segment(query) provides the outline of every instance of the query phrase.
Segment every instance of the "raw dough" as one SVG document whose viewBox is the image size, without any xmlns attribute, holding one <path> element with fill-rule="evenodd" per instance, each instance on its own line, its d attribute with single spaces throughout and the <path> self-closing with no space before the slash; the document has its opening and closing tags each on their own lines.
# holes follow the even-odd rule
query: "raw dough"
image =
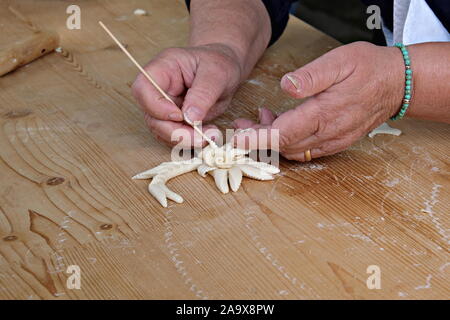
<svg viewBox="0 0 450 320">
<path fill-rule="evenodd" d="M 387 123 L 383 123 L 378 127 L 370 132 L 368 135 L 371 138 L 378 134 L 388 134 L 398 136 L 402 133 L 402 131 L 398 129 L 390 127 Z"/>
<path fill-rule="evenodd" d="M 253 159 L 246 157 L 249 151 L 233 148 L 229 143 L 221 147 L 207 146 L 194 158 L 185 161 L 165 162 L 154 168 L 135 175 L 132 179 L 148 179 L 153 178 L 148 188 L 150 193 L 156 198 L 163 207 L 167 207 L 167 198 L 179 203 L 183 202 L 183 198 L 179 195 L 167 188 L 166 182 L 172 178 L 197 169 L 197 171 L 203 178 L 208 173 L 213 176 L 217 187 L 223 193 L 228 193 L 230 188 L 235 193 L 241 185 L 242 177 L 245 176 L 258 180 L 273 180 L 273 175 L 281 172 L 277 167 L 263 162 L 254 161 Z"/>
<path fill-rule="evenodd" d="M 146 16 L 147 15 L 147 11 L 146 11 L 142 9 L 137 9 L 135 10 L 134 11 L 134 15 L 142 16 Z"/>
</svg>

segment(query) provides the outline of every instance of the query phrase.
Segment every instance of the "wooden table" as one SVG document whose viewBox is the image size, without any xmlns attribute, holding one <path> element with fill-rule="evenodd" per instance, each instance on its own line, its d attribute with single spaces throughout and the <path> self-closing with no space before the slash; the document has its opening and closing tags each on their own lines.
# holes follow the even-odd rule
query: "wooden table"
<svg viewBox="0 0 450 320">
<path fill-rule="evenodd" d="M 437 123 L 407 120 L 394 124 L 404 132 L 400 137 L 385 136 L 364 139 L 343 153 L 304 164 L 282 160 L 281 173 L 272 183 L 245 179 L 239 192 L 221 195 L 210 177 L 202 178 L 194 172 L 170 181 L 170 187 L 184 196 L 186 202 L 164 209 L 147 192 L 147 181 L 131 181 L 131 175 L 170 159 L 170 149 L 154 140 L 144 124 L 142 113 L 132 97 L 129 88 L 138 72 L 96 22 L 101 18 L 143 64 L 164 47 L 184 45 L 187 37 L 188 14 L 182 1 L 147 0 L 135 1 L 76 1 L 81 8 L 82 30 L 67 30 L 66 23 L 68 1 L 1 1 L 0 8 L 0 30 L 2 45 L 42 27 L 58 31 L 61 37 L 62 52 L 50 54 L 0 79 L 0 299 L 114 299 L 118 298 L 245 299 L 386 299 L 449 298 L 449 185 L 450 126 Z M 280 41 L 266 53 L 247 82 L 242 85 L 229 111 L 215 122 L 225 129 L 238 116 L 256 117 L 258 107 L 263 105 L 279 112 L 298 105 L 279 90 L 279 79 L 284 73 L 299 67 L 338 45 L 336 41 L 292 17 L 287 30 Z M 80 266 L 81 290 L 66 288 L 67 268 L 72 265 Z M 366 284 L 370 265 L 379 266 L 381 273 L 381 289 L 369 289 Z M 148 16 L 133 16 L 135 8 L 147 9 Z"/>
</svg>

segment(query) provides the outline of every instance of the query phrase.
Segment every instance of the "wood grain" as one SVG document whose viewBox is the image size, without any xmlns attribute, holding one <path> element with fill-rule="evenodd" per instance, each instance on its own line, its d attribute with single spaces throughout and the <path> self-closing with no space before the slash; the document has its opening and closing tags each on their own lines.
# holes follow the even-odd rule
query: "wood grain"
<svg viewBox="0 0 450 320">
<path fill-rule="evenodd" d="M 172 188 L 184 196 L 185 202 L 163 208 L 146 192 L 147 181 L 130 181 L 131 175 L 170 159 L 170 149 L 154 140 L 144 125 L 142 114 L 130 93 L 130 86 L 136 76 L 134 67 L 96 24 L 101 19 L 114 31 L 140 63 L 145 63 L 162 48 L 183 45 L 187 39 L 188 17 L 183 1 L 77 1 L 82 11 L 82 30 L 67 30 L 65 25 L 67 1 L 25 0 L 19 2 L 3 1 L 0 5 L 2 45 L 46 27 L 60 33 L 62 52 L 50 54 L 0 79 L 0 299 L 257 299 L 449 299 L 449 185 L 450 126 L 436 123 L 408 120 L 394 124 L 404 131 L 400 137 L 382 136 L 362 140 L 343 153 L 304 164 L 281 160 L 282 173 L 272 182 L 259 182 L 245 179 L 239 192 L 225 195 L 219 194 L 212 179 L 189 173 L 170 182 Z M 282 39 L 267 51 L 250 77 L 241 87 L 228 111 L 214 122 L 225 130 L 236 117 L 256 117 L 257 107 L 266 106 L 278 112 L 298 105 L 279 90 L 279 80 L 284 73 L 297 68 L 338 45 L 334 40 L 292 17 Z M 368 265 L 378 265 L 381 270 L 381 290 L 369 290 L 366 285 Z M 67 289 L 68 265 L 79 265 L 82 271 L 81 290 Z M 133 16 L 135 8 L 146 9 L 148 16 Z"/>
</svg>

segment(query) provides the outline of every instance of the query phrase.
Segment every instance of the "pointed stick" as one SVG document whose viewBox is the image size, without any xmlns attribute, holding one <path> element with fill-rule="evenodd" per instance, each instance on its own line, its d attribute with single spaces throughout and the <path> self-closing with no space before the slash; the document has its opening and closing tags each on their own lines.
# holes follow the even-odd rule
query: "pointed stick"
<svg viewBox="0 0 450 320">
<path fill-rule="evenodd" d="M 163 97 L 174 104 L 175 104 L 173 100 L 164 92 L 152 78 L 140 65 L 120 42 L 103 23 L 102 21 L 99 21 L 99 24 L 116 43 L 119 47 L 136 66 L 144 75 L 151 83 L 161 94 Z M 183 114 L 185 121 L 193 127 L 195 131 L 196 131 L 213 147 L 217 148 L 217 145 L 198 128 L 191 120 L 187 118 L 185 114 Z"/>
</svg>

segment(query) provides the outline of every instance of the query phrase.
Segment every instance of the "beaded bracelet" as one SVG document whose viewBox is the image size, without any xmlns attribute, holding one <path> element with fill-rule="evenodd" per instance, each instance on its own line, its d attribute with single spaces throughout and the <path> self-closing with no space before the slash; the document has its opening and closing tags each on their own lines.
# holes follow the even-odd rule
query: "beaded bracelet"
<svg viewBox="0 0 450 320">
<path fill-rule="evenodd" d="M 410 104 L 412 88 L 412 72 L 410 64 L 411 64 L 408 51 L 406 46 L 401 43 L 396 43 L 394 46 L 400 49 L 402 52 L 405 65 L 405 90 L 404 97 L 402 102 L 402 106 L 398 113 L 391 118 L 391 120 L 398 120 L 403 118 Z"/>
</svg>

